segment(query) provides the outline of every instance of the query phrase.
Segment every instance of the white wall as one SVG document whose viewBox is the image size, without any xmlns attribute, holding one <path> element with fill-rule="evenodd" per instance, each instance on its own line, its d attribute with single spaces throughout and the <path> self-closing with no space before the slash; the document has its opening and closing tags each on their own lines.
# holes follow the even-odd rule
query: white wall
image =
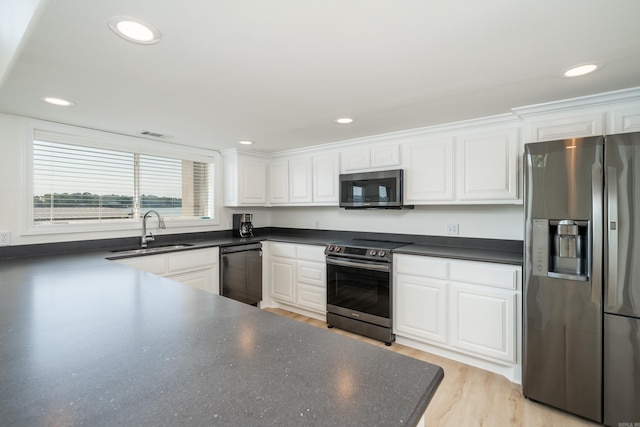
<svg viewBox="0 0 640 427">
<path fill-rule="evenodd" d="M 488 206 L 478 205 L 466 206 L 417 206 L 411 210 L 347 210 L 336 207 L 280 207 L 272 208 L 271 225 L 277 227 L 285 227 L 350 231 L 360 231 L 438 236 L 446 236 L 446 224 L 459 224 L 459 237 L 489 238 L 511 240 L 523 240 L 524 214 L 522 205 L 495 205 Z"/>
</svg>

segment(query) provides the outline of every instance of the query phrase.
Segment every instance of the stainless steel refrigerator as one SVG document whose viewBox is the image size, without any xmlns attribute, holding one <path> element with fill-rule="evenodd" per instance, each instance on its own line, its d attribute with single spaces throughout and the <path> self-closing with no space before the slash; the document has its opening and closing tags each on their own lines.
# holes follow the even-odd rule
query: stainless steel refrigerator
<svg viewBox="0 0 640 427">
<path fill-rule="evenodd" d="M 640 133 L 526 144 L 525 149 L 525 253 L 523 393 L 526 397 L 611 426 L 617 426 L 621 423 L 640 423 L 640 195 Z"/>
</svg>

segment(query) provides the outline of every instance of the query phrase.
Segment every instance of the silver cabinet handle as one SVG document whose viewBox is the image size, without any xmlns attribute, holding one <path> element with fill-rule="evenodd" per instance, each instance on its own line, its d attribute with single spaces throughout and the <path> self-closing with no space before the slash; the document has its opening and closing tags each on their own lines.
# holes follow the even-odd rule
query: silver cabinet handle
<svg viewBox="0 0 640 427">
<path fill-rule="evenodd" d="M 613 306 L 617 305 L 617 286 L 618 258 L 617 254 L 618 250 L 618 231 L 619 227 L 618 218 L 618 199 L 617 170 L 613 167 L 607 167 L 607 191 L 608 195 L 607 206 L 608 220 L 607 241 L 608 251 L 606 268 L 607 276 L 607 298 L 606 302 L 607 306 Z"/>
<path fill-rule="evenodd" d="M 603 235 L 603 177 L 602 156 L 603 144 L 598 144 L 596 151 L 596 158 L 592 166 L 592 224 L 589 231 L 590 239 L 588 254 L 591 266 L 591 296 L 592 302 L 601 304 L 602 300 L 602 271 Z"/>
</svg>

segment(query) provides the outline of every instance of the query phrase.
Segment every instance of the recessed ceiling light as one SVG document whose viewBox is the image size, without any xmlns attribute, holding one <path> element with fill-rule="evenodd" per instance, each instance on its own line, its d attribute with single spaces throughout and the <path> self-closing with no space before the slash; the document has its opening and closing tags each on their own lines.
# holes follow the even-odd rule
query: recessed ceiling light
<svg viewBox="0 0 640 427">
<path fill-rule="evenodd" d="M 570 68 L 563 73 L 563 77 L 576 77 L 588 74 L 593 72 L 600 68 L 598 64 L 584 64 L 576 66 Z"/>
<path fill-rule="evenodd" d="M 254 141 L 246 140 L 242 140 L 237 142 L 240 144 L 245 145 L 250 145 L 254 144 Z"/>
<path fill-rule="evenodd" d="M 126 40 L 136 43 L 143 44 L 154 44 L 160 41 L 161 35 L 157 29 L 151 25 L 137 18 L 128 16 L 114 16 L 109 20 L 108 25 L 110 29 L 119 36 Z"/>
<path fill-rule="evenodd" d="M 337 123 L 342 124 L 348 124 L 353 122 L 353 119 L 351 118 L 345 117 L 343 118 L 338 118 L 336 121 Z"/>
<path fill-rule="evenodd" d="M 58 106 L 63 106 L 67 107 L 76 105 L 73 102 L 65 99 L 54 97 L 48 97 L 46 96 L 39 98 L 43 101 L 50 104 Z"/>
</svg>

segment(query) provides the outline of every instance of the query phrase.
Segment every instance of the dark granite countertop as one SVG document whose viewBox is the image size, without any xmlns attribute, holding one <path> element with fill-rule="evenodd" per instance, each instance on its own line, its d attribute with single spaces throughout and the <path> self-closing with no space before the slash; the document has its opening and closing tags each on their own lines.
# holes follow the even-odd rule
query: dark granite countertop
<svg viewBox="0 0 640 427">
<path fill-rule="evenodd" d="M 413 244 L 395 249 L 393 252 L 397 254 L 407 254 L 425 256 L 439 257 L 463 260 L 488 262 L 517 265 L 522 265 L 523 261 L 523 252 L 500 250 L 495 248 L 491 249 L 467 247 L 429 245 Z"/>
<path fill-rule="evenodd" d="M 433 244 L 423 243 L 410 243 L 393 250 L 393 253 L 418 255 L 449 258 L 454 259 L 522 265 L 523 259 L 523 253 L 510 247 L 503 247 L 499 245 L 491 244 L 483 245 L 482 239 L 474 240 L 475 245 L 464 246 L 458 245 L 444 245 L 439 241 Z M 220 247 L 247 244 L 266 240 L 289 243 L 316 245 L 325 245 L 329 243 L 334 243 L 347 239 L 337 237 L 333 234 L 321 235 L 312 235 L 277 233 L 271 233 L 265 235 L 248 238 L 216 238 L 190 241 L 184 240 L 194 245 L 180 250 L 200 249 L 206 247 Z"/>
<path fill-rule="evenodd" d="M 0 261 L 0 418 L 3 424 L 14 426 L 62 425 L 136 425 L 295 426 L 306 425 L 331 426 L 358 425 L 367 426 L 416 425 L 443 377 L 442 368 L 314 327 L 113 262 L 95 253 L 70 255 L 7 259 Z"/>
<path fill-rule="evenodd" d="M 465 260 L 493 262 L 522 265 L 523 259 L 522 241 L 441 236 L 428 236 L 386 233 L 299 229 L 269 227 L 264 229 L 258 229 L 255 237 L 247 238 L 232 237 L 231 231 L 160 235 L 150 246 L 179 243 L 188 243 L 192 246 L 180 250 L 198 249 L 208 247 L 222 247 L 268 240 L 273 241 L 314 245 L 324 245 L 352 239 L 371 240 L 378 240 L 405 243 L 406 245 L 394 250 L 395 253 L 443 257 Z M 139 236 L 129 238 L 109 239 L 4 247 L 0 247 L 0 259 L 17 258 L 68 253 L 104 252 L 106 257 L 113 257 L 119 255 L 110 251 L 137 248 L 139 244 Z"/>
</svg>

